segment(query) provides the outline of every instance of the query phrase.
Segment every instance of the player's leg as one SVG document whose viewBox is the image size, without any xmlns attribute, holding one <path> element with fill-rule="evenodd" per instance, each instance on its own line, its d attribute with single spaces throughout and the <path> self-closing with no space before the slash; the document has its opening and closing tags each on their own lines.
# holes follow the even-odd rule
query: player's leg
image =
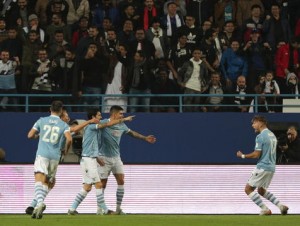
<svg viewBox="0 0 300 226">
<path fill-rule="evenodd" d="M 252 174 L 248 181 L 248 182 L 245 187 L 245 192 L 248 196 L 255 204 L 261 208 L 260 216 L 261 215 L 269 215 L 271 214 L 271 210 L 266 206 L 261 198 L 261 196 L 254 190 L 258 187 L 262 187 L 263 184 L 265 184 L 264 175 L 265 175 L 265 171 L 260 169 L 256 169 L 254 170 L 253 170 Z"/>
<path fill-rule="evenodd" d="M 116 158 L 114 164 L 114 166 L 112 170 L 113 173 L 117 182 L 118 188 L 117 186 L 116 197 L 116 213 L 119 214 L 126 214 L 122 211 L 121 206 L 124 195 L 124 182 L 125 184 L 124 175 L 124 170 L 123 163 L 120 158 Z"/>
<path fill-rule="evenodd" d="M 34 197 L 32 200 L 30 205 L 26 208 L 25 213 L 29 215 L 32 215 L 33 212 L 35 207 L 37 206 L 37 199 Z M 48 178 L 47 176 L 48 184 L 48 193 L 52 190 L 55 185 L 56 180 L 54 179 L 56 178 Z M 44 210 L 46 209 L 46 205 L 44 205 Z"/>
<path fill-rule="evenodd" d="M 77 210 L 76 210 L 81 203 L 85 198 L 90 190 L 91 190 L 92 186 L 91 184 L 84 184 L 83 187 L 80 192 L 76 195 L 75 199 L 72 204 L 69 210 L 68 211 L 68 215 L 74 215 L 78 214 Z"/>
<path fill-rule="evenodd" d="M 88 193 L 91 189 L 94 182 L 92 175 L 90 174 L 90 170 L 92 170 L 92 169 L 89 164 L 93 164 L 92 158 L 86 157 L 82 157 L 81 161 L 80 162 L 81 169 L 83 180 L 84 185 L 80 192 L 76 195 L 76 197 L 67 213 L 70 215 L 74 215 L 78 214 L 77 209 L 76 211 L 77 208 L 83 200 L 84 200 Z"/>
</svg>

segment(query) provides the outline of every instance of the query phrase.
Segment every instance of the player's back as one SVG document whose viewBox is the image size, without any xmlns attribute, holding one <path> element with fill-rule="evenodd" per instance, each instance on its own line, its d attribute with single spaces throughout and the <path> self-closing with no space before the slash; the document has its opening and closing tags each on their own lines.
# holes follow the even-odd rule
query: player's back
<svg viewBox="0 0 300 226">
<path fill-rule="evenodd" d="M 276 160 L 277 139 L 273 132 L 268 129 L 264 129 L 259 135 L 258 134 L 259 138 L 257 138 L 262 140 L 262 152 L 259 160 L 257 164 L 258 168 L 261 168 L 270 171 L 275 171 L 276 161 Z"/>
<path fill-rule="evenodd" d="M 39 131 L 39 142 L 38 146 L 37 155 L 50 159 L 59 160 L 61 155 L 61 140 L 64 135 L 65 132 L 70 130 L 68 125 L 57 116 L 51 115 L 52 116 L 44 117 L 40 118 L 34 125 L 33 127 L 38 131 Z"/>
</svg>

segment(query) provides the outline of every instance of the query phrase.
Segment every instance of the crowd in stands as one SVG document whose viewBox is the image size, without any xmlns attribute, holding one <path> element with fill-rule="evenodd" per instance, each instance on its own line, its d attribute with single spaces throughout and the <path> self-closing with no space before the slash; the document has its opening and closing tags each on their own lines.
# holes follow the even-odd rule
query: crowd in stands
<svg viewBox="0 0 300 226">
<path fill-rule="evenodd" d="M 53 94 L 72 94 L 72 98 L 68 97 L 57 97 L 67 104 L 80 106 L 68 109 L 72 111 L 84 111 L 86 107 L 94 105 L 103 106 L 102 111 L 107 112 L 110 105 L 120 105 L 130 112 L 178 112 L 179 97 L 166 96 L 162 97 L 150 97 L 145 94 L 186 94 L 183 99 L 184 112 L 222 112 L 227 111 L 250 112 L 255 101 L 260 104 L 259 112 L 281 112 L 282 94 L 299 94 L 300 0 L 294 0 L 0 0 L 0 94 L 47 94 L 47 96 L 32 95 L 30 111 L 46 111 L 42 104 L 47 106 L 53 99 Z M 0 111 L 21 111 L 17 104 L 22 104 L 24 100 L 15 96 L 2 96 L 0 98 Z M 223 96 L 221 94 L 261 94 L 258 100 L 243 95 Z M 104 99 L 94 94 L 107 94 Z M 199 94 L 219 94 L 220 96 Z M 110 96 L 118 93 L 119 97 Z M 284 98 L 298 98 L 293 96 Z"/>
</svg>

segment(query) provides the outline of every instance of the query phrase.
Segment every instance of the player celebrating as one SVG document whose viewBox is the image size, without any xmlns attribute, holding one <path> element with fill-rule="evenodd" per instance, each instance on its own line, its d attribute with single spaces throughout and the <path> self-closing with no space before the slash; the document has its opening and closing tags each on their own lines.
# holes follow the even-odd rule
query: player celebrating
<svg viewBox="0 0 300 226">
<path fill-rule="evenodd" d="M 115 125 L 119 123 L 123 123 L 125 121 L 131 121 L 134 116 L 129 116 L 125 118 L 116 119 L 109 121 L 103 122 L 101 121 L 100 124 L 91 124 L 85 127 L 83 137 L 83 143 L 82 158 L 80 162 L 83 178 L 83 187 L 81 191 L 77 195 L 71 207 L 68 211 L 68 215 L 75 215 L 79 213 L 76 210 L 80 203 L 84 200 L 88 193 L 92 188 L 93 183 L 97 191 L 96 192 L 97 204 L 98 208 L 96 213 L 100 215 L 107 214 L 111 214 L 111 213 L 106 206 L 103 195 L 102 186 L 97 169 L 97 157 L 99 154 L 99 145 L 101 145 L 101 129 L 106 127 Z M 100 120 L 102 115 L 98 109 L 90 109 L 88 112 L 88 119 L 94 119 Z"/>
<path fill-rule="evenodd" d="M 260 215 L 271 215 L 272 213 L 270 209 L 264 204 L 260 196 L 262 196 L 270 201 L 280 209 L 282 215 L 286 215 L 288 212 L 288 207 L 280 203 L 280 202 L 273 194 L 266 190 L 270 184 L 274 174 L 276 165 L 276 154 L 277 140 L 275 136 L 272 131 L 267 128 L 267 123 L 266 119 L 262 116 L 255 116 L 252 120 L 252 126 L 257 134 L 259 133 L 256 138 L 256 142 L 255 149 L 252 153 L 244 154 L 240 151 L 237 152 L 237 157 L 244 158 L 254 158 L 258 160 L 256 167 L 253 171 L 251 176 L 248 181 L 245 187 L 245 191 L 249 198 L 257 205 L 261 208 Z M 257 188 L 258 193 L 254 191 Z"/>
<path fill-rule="evenodd" d="M 72 139 L 69 126 L 65 122 L 60 119 L 62 113 L 63 105 L 61 101 L 53 101 L 50 108 L 51 114 L 50 116 L 41 118 L 34 124 L 33 128 L 29 131 L 28 136 L 29 140 L 39 136 L 38 148 L 34 165 L 35 181 L 35 198 L 37 201 L 37 205 L 34 209 L 32 214 L 32 218 L 41 219 L 42 215 L 45 208 L 44 200 L 48 193 L 48 186 L 52 179 L 48 180 L 47 178 L 55 178 L 55 176 L 61 155 L 61 150 L 60 141 L 64 135 L 66 139 L 65 147 L 64 149 L 66 153 L 71 145 Z"/>
<path fill-rule="evenodd" d="M 116 195 L 117 199 L 116 214 L 126 214 L 121 210 L 121 205 L 124 194 L 124 174 L 123 163 L 120 157 L 120 146 L 121 136 L 125 133 L 135 138 L 143 140 L 149 143 L 156 143 L 156 138 L 152 135 L 145 136 L 138 133 L 130 129 L 123 123 L 109 127 L 106 127 L 103 131 L 103 137 L 99 160 L 100 167 L 99 168 L 99 172 L 103 188 L 105 189 L 107 182 L 108 177 L 112 171 L 113 173 L 118 185 Z M 116 105 L 111 107 L 110 112 L 110 118 L 102 121 L 110 122 L 109 121 L 122 119 L 124 116 L 124 112 L 122 107 Z"/>
<path fill-rule="evenodd" d="M 78 125 L 74 125 L 70 127 L 70 130 L 71 134 L 75 133 L 75 134 L 82 130 L 84 127 L 92 123 L 99 123 L 99 120 L 95 118 L 93 118 L 89 120 L 82 123 Z M 33 198 L 30 205 L 26 208 L 25 213 L 31 216 L 37 204 L 37 202 L 36 198 Z M 65 122 L 68 124 L 69 124 L 70 120 L 70 118 L 66 109 L 64 107 L 60 118 Z M 48 178 L 47 176 L 48 189 L 48 193 L 52 190 L 55 185 L 56 180 L 54 179 L 56 178 Z M 60 142 L 60 146 L 62 151 L 61 154 L 61 159 L 63 159 L 66 154 L 64 149 L 66 140 L 63 136 Z M 44 205 L 43 210 L 43 212 L 46 208 L 46 205 Z M 37 139 L 40 136 L 36 136 Z"/>
</svg>

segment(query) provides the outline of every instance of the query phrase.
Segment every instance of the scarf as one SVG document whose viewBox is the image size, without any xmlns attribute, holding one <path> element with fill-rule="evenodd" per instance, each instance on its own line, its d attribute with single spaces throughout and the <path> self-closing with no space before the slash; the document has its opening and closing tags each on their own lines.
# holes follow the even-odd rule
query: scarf
<svg viewBox="0 0 300 226">
<path fill-rule="evenodd" d="M 149 14 L 148 16 L 149 11 L 147 7 L 145 7 L 144 12 L 144 30 L 148 30 L 149 26 Z M 155 7 L 152 7 L 151 13 L 152 17 L 156 17 L 157 16 L 157 12 Z"/>
<path fill-rule="evenodd" d="M 169 15 L 167 15 L 167 36 L 172 36 L 172 27 L 171 20 Z M 179 26 L 180 28 L 182 24 L 179 16 L 178 15 L 177 13 L 175 16 L 176 24 L 177 29 Z"/>
</svg>

